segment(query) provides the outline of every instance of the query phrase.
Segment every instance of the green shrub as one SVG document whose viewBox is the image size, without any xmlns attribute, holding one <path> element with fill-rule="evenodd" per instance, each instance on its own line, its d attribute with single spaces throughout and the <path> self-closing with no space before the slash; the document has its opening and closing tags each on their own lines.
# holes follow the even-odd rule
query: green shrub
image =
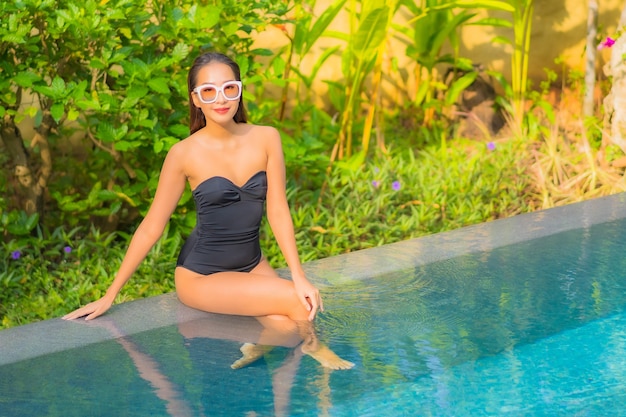
<svg viewBox="0 0 626 417">
<path fill-rule="evenodd" d="M 435 146 L 418 152 L 400 146 L 389 155 L 373 158 L 362 165 L 346 161 L 336 164 L 328 180 L 327 191 L 320 196 L 320 190 L 300 187 L 297 182 L 292 182 L 288 191 L 302 262 L 403 240 L 508 216 L 527 211 L 524 191 L 528 185 L 523 170 L 517 162 L 524 145 L 513 140 L 496 143 L 493 151 L 486 144 L 478 142 L 460 142 L 443 152 Z M 36 238 L 4 243 L 5 254 L 0 275 L 0 313 L 3 328 L 59 316 L 104 294 L 124 255 L 130 236 L 123 233 L 100 233 L 94 228 L 89 230 L 56 228 L 52 233 L 40 233 Z M 173 269 L 183 238 L 179 231 L 169 228 L 118 297 L 118 302 L 165 293 L 174 290 Z M 265 254 L 275 267 L 284 267 L 284 261 L 268 226 L 265 222 L 262 229 L 262 243 Z M 19 251 L 19 259 L 13 259 L 14 251 Z"/>
</svg>

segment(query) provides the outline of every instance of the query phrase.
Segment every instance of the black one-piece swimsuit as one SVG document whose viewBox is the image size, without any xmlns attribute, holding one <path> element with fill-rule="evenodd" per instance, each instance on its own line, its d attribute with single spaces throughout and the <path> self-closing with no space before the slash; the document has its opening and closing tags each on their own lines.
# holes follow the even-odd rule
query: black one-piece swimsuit
<svg viewBox="0 0 626 417">
<path fill-rule="evenodd" d="M 262 260 L 259 238 L 259 230 L 264 210 L 267 188 L 266 171 L 258 171 L 241 188 L 228 179 L 220 176 L 211 177 L 199 184 L 192 192 L 196 205 L 197 213 L 197 224 L 182 248 L 176 265 L 204 275 L 226 271 L 250 272 Z"/>
</svg>

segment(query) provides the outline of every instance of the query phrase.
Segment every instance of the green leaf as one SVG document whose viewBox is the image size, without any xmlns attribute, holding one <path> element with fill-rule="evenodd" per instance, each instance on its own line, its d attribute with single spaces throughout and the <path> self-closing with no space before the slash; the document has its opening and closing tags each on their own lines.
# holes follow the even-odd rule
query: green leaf
<svg viewBox="0 0 626 417">
<path fill-rule="evenodd" d="M 96 57 L 95 57 L 90 60 L 89 65 L 91 68 L 100 69 L 105 69 L 106 67 L 105 63 L 100 59 Z"/>
<path fill-rule="evenodd" d="M 189 127 L 186 125 L 180 124 L 176 124 L 171 126 L 170 126 L 168 130 L 175 136 L 180 138 L 184 138 L 188 136 L 189 134 Z"/>
<path fill-rule="evenodd" d="M 18 20 L 18 16 L 14 14 L 10 14 L 8 21 L 8 33 L 3 34 L 1 41 L 8 43 L 12 43 L 20 45 L 25 44 L 31 37 L 33 27 L 30 25 Z M 5 20 L 4 15 L 1 20 Z"/>
<path fill-rule="evenodd" d="M 118 140 L 119 140 L 125 137 L 128 133 L 128 126 L 127 124 L 123 124 L 119 128 L 115 130 L 115 139 Z"/>
<path fill-rule="evenodd" d="M 512 45 L 513 43 L 511 40 L 503 36 L 495 36 L 492 40 L 493 43 L 497 43 L 509 45 Z"/>
<path fill-rule="evenodd" d="M 52 80 L 51 87 L 53 93 L 58 97 L 59 97 L 63 96 L 66 89 L 66 85 L 65 81 L 61 78 L 57 76 Z"/>
<path fill-rule="evenodd" d="M 122 140 L 121 141 L 117 141 L 114 146 L 116 150 L 123 152 L 127 151 L 135 147 L 133 142 L 130 142 Z"/>
<path fill-rule="evenodd" d="M 139 98 L 133 97 L 126 97 L 122 102 L 120 108 L 123 109 L 130 109 L 136 106 L 136 104 L 139 102 Z"/>
<path fill-rule="evenodd" d="M 94 184 L 94 185 L 90 191 L 88 196 L 87 197 L 87 202 L 92 208 L 98 201 L 98 197 L 102 188 L 102 183 L 99 181 Z"/>
<path fill-rule="evenodd" d="M 389 11 L 388 7 L 374 9 L 362 20 L 354 37 L 352 45 L 355 56 L 362 60 L 371 59 L 380 45 L 386 37 L 388 21 Z"/>
<path fill-rule="evenodd" d="M 161 94 L 169 95 L 170 93 L 169 87 L 168 84 L 168 79 L 164 78 L 153 78 L 148 81 L 148 86 L 154 91 Z"/>
<path fill-rule="evenodd" d="M 43 111 L 42 113 L 41 109 L 37 109 L 35 115 L 33 123 L 35 128 L 36 128 L 40 127 L 43 120 Z"/>
<path fill-rule="evenodd" d="M 68 110 L 67 120 L 70 121 L 72 121 L 77 120 L 80 115 L 80 114 L 76 109 L 72 108 Z"/>
<path fill-rule="evenodd" d="M 34 73 L 29 70 L 20 72 L 13 77 L 13 80 L 18 86 L 26 88 L 30 88 L 33 84 L 41 79 L 41 77 Z"/>
<path fill-rule="evenodd" d="M 82 110 L 99 110 L 101 107 L 98 101 L 94 100 L 82 99 L 76 101 L 76 107 L 77 107 Z"/>
<path fill-rule="evenodd" d="M 96 130 L 96 136 L 105 142 L 115 142 L 115 129 L 111 124 L 107 122 L 101 121 Z"/>
<path fill-rule="evenodd" d="M 145 128 L 153 129 L 157 123 L 156 120 L 152 119 L 140 119 L 138 125 L 142 127 L 147 127 Z"/>
<path fill-rule="evenodd" d="M 344 6 L 346 0 L 336 0 L 332 5 L 328 6 L 316 21 L 313 26 L 307 34 L 301 51 L 298 51 L 301 56 L 306 55 L 312 47 L 323 34 Z"/>
<path fill-rule="evenodd" d="M 318 59 L 313 66 L 312 71 L 311 69 L 310 79 L 315 79 L 316 76 L 321 67 L 326 60 L 340 49 L 340 46 L 336 45 L 338 46 L 331 47 L 327 49 L 320 55 Z"/>
<path fill-rule="evenodd" d="M 153 151 L 157 154 L 161 153 L 164 148 L 164 143 L 162 140 L 158 140 L 154 142 L 153 147 Z"/>
<path fill-rule="evenodd" d="M 29 230 L 33 230 L 36 226 L 39 220 L 39 216 L 38 212 L 33 214 L 29 215 L 25 222 L 25 227 Z"/>
<path fill-rule="evenodd" d="M 439 31 L 435 41 L 432 45 L 439 51 L 440 51 L 446 39 L 450 39 L 454 46 L 454 41 L 457 30 L 473 17 L 475 16 L 475 14 L 463 12 L 458 14 L 448 21 L 443 29 Z"/>
<path fill-rule="evenodd" d="M 140 99 L 147 95 L 149 91 L 147 87 L 141 86 L 133 86 L 127 90 L 126 95 L 127 98 L 133 98 Z"/>
<path fill-rule="evenodd" d="M 251 54 L 261 56 L 272 56 L 275 54 L 274 53 L 271 49 L 263 48 L 257 48 L 250 51 Z"/>
<path fill-rule="evenodd" d="M 115 214 L 119 212 L 122 207 L 122 202 L 120 201 L 116 201 L 111 204 L 110 211 L 111 214 Z"/>
<path fill-rule="evenodd" d="M 232 22 L 223 26 L 222 29 L 226 36 L 229 37 L 235 34 L 239 29 L 239 24 L 236 22 Z"/>
<path fill-rule="evenodd" d="M 471 25 L 478 26 L 488 26 L 497 27 L 512 28 L 513 24 L 510 20 L 497 18 L 483 18 L 471 23 Z"/>
<path fill-rule="evenodd" d="M 120 27 L 122 28 L 118 28 L 117 31 L 126 38 L 128 39 L 132 39 L 133 38 L 131 29 L 126 27 Z"/>
<path fill-rule="evenodd" d="M 451 86 L 446 95 L 445 101 L 446 105 L 451 105 L 456 102 L 461 93 L 466 89 L 477 79 L 478 73 L 476 72 L 472 72 L 465 74 L 461 77 L 453 82 Z"/>
<path fill-rule="evenodd" d="M 220 16 L 223 8 L 221 6 L 209 5 L 201 8 L 198 12 L 198 20 L 194 19 L 195 23 L 204 30 L 207 30 L 212 28 L 220 22 Z M 195 17 L 193 15 L 192 19 Z"/>
<path fill-rule="evenodd" d="M 283 76 L 286 65 L 285 61 L 282 57 L 278 56 L 273 60 L 272 64 L 272 68 L 273 70 L 275 75 L 281 77 Z"/>
<path fill-rule="evenodd" d="M 474 8 L 472 9 L 482 8 L 505 11 L 513 13 L 515 10 L 515 6 L 506 1 L 488 0 L 456 0 L 450 3 L 453 6 L 459 7 Z"/>
<path fill-rule="evenodd" d="M 238 55 L 235 60 L 240 68 L 241 73 L 243 78 L 244 74 L 247 74 L 249 70 L 249 63 L 248 58 L 242 55 Z M 250 78 L 249 80 L 248 78 L 248 82 L 251 82 Z"/>
<path fill-rule="evenodd" d="M 184 43 L 180 42 L 173 49 L 171 55 L 172 59 L 176 62 L 178 62 L 182 61 L 188 56 L 189 52 L 189 46 Z"/>
<path fill-rule="evenodd" d="M 50 113 L 54 120 L 58 123 L 65 113 L 64 106 L 62 103 L 56 103 L 50 107 Z"/>
</svg>

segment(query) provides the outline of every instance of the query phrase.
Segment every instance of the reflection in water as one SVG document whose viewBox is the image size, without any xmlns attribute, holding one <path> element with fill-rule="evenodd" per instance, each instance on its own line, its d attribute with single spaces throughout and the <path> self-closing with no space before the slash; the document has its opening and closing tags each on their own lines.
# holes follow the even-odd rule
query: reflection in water
<svg viewBox="0 0 626 417">
<path fill-rule="evenodd" d="M 204 318 L 178 324 L 178 330 L 188 351 L 190 368 L 199 370 L 199 379 L 195 381 L 186 381 L 183 386 L 193 383 L 199 385 L 201 393 L 201 401 L 195 401 L 195 411 L 191 405 L 194 401 L 186 402 L 184 398 L 184 391 L 161 372 L 159 363 L 150 356 L 142 352 L 130 338 L 124 336 L 112 321 L 102 320 L 102 325 L 106 327 L 129 355 L 142 378 L 150 384 L 156 396 L 165 402 L 166 411 L 172 416 L 213 415 L 232 415 L 237 408 L 248 415 L 264 415 L 289 416 L 290 393 L 303 353 L 299 346 L 301 341 L 298 330 L 289 325 L 288 321 L 244 318 L 246 332 L 237 334 L 235 339 L 244 342 L 240 349 L 243 357 L 233 362 L 229 367 L 236 369 L 251 365 L 258 360 L 263 360 L 275 346 L 291 347 L 290 351 L 273 370 L 266 369 L 267 375 L 247 386 L 245 390 L 235 390 L 224 380 L 215 378 L 201 371 L 206 368 L 206 359 L 214 354 L 214 346 L 208 347 L 203 341 L 212 341 L 211 345 L 225 337 L 233 338 L 232 325 L 233 321 L 229 316 L 212 315 Z M 234 372 L 229 378 L 237 379 L 241 376 Z M 228 386 L 229 390 L 224 390 L 223 386 Z"/>
<path fill-rule="evenodd" d="M 256 319 L 209 315 L 205 318 L 129 336 L 113 341 L 0 367 L 0 415 L 118 415 L 121 408 L 131 415 L 167 416 L 188 413 L 192 415 L 386 416 L 407 415 L 584 415 L 619 414 L 626 397 L 626 312 L 626 261 L 622 255 L 626 247 L 622 234 L 626 220 L 562 233 L 481 253 L 453 258 L 421 266 L 402 273 L 349 282 L 324 290 L 326 311 L 318 317 L 319 337 L 341 356 L 358 364 L 350 372 L 329 372 L 295 348 L 301 340 L 287 331 L 270 330 Z M 239 359 L 242 344 L 261 342 L 276 345 L 253 364 L 235 371 L 229 366 Z M 106 316 L 93 322 L 105 324 Z"/>
<path fill-rule="evenodd" d="M 184 400 L 182 396 L 182 390 L 170 381 L 161 371 L 156 361 L 151 357 L 143 353 L 130 338 L 123 337 L 115 326 L 110 326 L 111 330 L 117 341 L 124 349 L 132 360 L 141 378 L 148 382 L 151 386 L 156 396 L 165 402 L 165 407 L 169 415 L 174 416 L 186 417 L 194 415 L 189 405 Z"/>
<path fill-rule="evenodd" d="M 353 346 L 360 356 L 358 385 L 363 392 L 378 391 L 382 382 L 393 386 L 429 377 L 437 391 L 429 393 L 445 403 L 450 386 L 458 382 L 458 375 L 450 381 L 450 370 L 463 364 L 472 364 L 490 357 L 508 357 L 507 366 L 511 376 L 520 374 L 522 365 L 516 354 L 519 347 L 537 343 L 544 338 L 570 330 L 602 317 L 621 311 L 626 301 L 626 263 L 621 255 L 626 247 L 621 234 L 626 222 L 621 220 L 503 247 L 479 254 L 468 255 L 420 266 L 411 271 L 352 283 L 329 293 L 325 301 L 333 317 L 322 316 L 319 332 L 332 331 L 336 344 Z M 511 390 L 525 392 L 530 388 L 515 385 L 515 378 L 510 377 Z M 335 402 L 340 403 L 350 397 L 342 392 Z"/>
</svg>

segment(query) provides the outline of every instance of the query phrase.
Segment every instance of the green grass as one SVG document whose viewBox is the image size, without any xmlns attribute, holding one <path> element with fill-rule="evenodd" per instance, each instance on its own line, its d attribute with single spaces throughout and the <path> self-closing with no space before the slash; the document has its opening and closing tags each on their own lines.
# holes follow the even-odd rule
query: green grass
<svg viewBox="0 0 626 417">
<path fill-rule="evenodd" d="M 372 158 L 354 169 L 346 162 L 334 164 L 324 194 L 320 196 L 320 190 L 300 189 L 297 184 L 288 190 L 301 258 L 303 262 L 440 232 L 529 211 L 527 191 L 530 179 L 520 164 L 520 152 L 524 152 L 524 144 L 514 140 L 497 142 L 492 152 L 483 142 L 459 141 L 443 150 L 435 146 L 419 151 L 413 151 L 405 147 Z M 0 274 L 0 307 L 1 327 L 6 328 L 60 316 L 104 294 L 124 256 L 129 236 L 123 233 L 102 234 L 95 230 L 74 229 L 68 232 L 61 228 L 50 233 L 3 244 L 5 253 Z M 173 268 L 183 237 L 168 230 L 118 296 L 117 303 L 174 291 Z M 275 267 L 284 267 L 284 261 L 266 222 L 262 229 L 264 253 Z M 11 252 L 20 250 L 20 259 L 12 259 Z"/>
<path fill-rule="evenodd" d="M 417 152 L 405 148 L 371 160 L 357 170 L 338 163 L 331 174 L 325 193 L 320 198 L 318 190 L 301 190 L 292 205 L 293 218 L 302 259 L 307 261 L 462 227 L 528 211 L 525 192 L 529 181 L 518 161 L 523 144 L 512 141 L 503 141 L 492 151 L 488 150 L 486 144 L 478 142 L 461 142 L 443 152 L 437 146 Z M 281 259 L 277 247 L 270 246 L 265 250 L 270 259 Z M 269 235 L 267 227 L 264 232 Z"/>
</svg>

